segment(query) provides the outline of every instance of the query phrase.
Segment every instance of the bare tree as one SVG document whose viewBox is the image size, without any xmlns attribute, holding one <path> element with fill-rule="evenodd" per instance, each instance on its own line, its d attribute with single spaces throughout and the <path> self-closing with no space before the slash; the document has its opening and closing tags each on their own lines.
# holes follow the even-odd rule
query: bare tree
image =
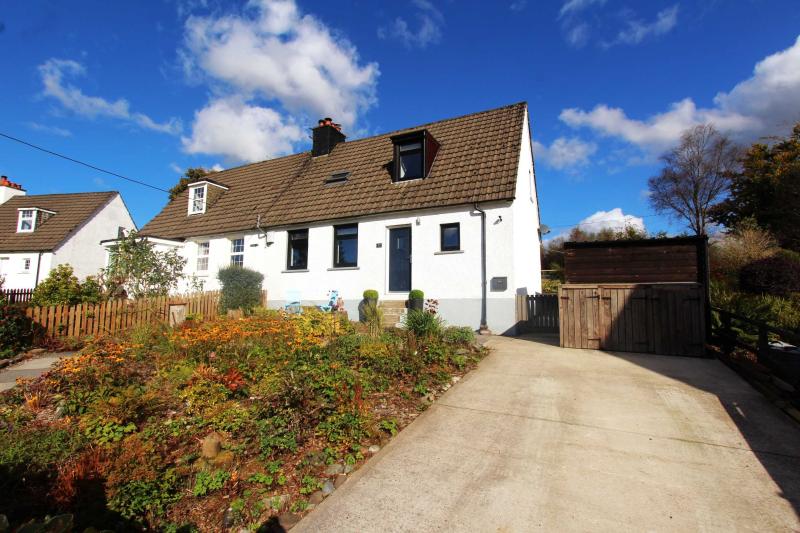
<svg viewBox="0 0 800 533">
<path fill-rule="evenodd" d="M 738 166 L 739 150 L 729 138 L 718 132 L 710 123 L 687 129 L 682 135 L 679 145 L 661 157 L 664 167 L 658 176 L 651 177 L 648 181 L 651 205 L 658 213 L 667 213 L 686 222 L 690 229 L 697 235 L 705 235 L 708 226 L 710 208 L 724 197 L 728 190 L 732 174 Z"/>
</svg>

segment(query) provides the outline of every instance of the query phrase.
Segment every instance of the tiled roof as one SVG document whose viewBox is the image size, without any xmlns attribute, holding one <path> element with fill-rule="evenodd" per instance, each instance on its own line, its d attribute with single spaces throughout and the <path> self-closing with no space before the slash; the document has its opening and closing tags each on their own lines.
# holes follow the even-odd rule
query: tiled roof
<svg viewBox="0 0 800 533">
<path fill-rule="evenodd" d="M 500 108 L 422 125 L 372 137 L 338 144 L 329 155 L 312 158 L 310 151 L 221 171 L 213 175 L 214 180 L 230 188 L 200 215 L 187 215 L 188 191 L 174 199 L 153 219 L 142 228 L 141 233 L 166 238 L 181 238 L 254 229 L 259 214 L 262 227 L 288 225 L 414 209 L 513 199 L 526 109 L 524 102 Z M 392 135 L 427 129 L 441 145 L 428 178 L 393 184 L 390 171 L 393 154 Z M 325 180 L 341 170 L 350 172 L 347 182 L 326 184 Z"/>
<path fill-rule="evenodd" d="M 113 191 L 105 192 L 40 195 L 24 195 L 14 196 L 0 206 L 0 252 L 17 252 L 50 251 L 62 243 L 68 235 L 86 221 L 119 193 Z M 56 212 L 29 233 L 17 233 L 18 215 L 18 208 L 35 208 Z"/>
</svg>

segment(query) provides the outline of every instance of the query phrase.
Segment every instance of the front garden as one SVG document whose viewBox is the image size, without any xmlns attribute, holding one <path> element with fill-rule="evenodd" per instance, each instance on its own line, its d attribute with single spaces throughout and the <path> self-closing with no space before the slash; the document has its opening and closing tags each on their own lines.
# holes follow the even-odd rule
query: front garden
<svg viewBox="0 0 800 533">
<path fill-rule="evenodd" d="M 290 524 L 346 480 L 349 473 L 426 408 L 430 401 L 478 361 L 484 352 L 474 346 L 473 332 L 460 328 L 443 328 L 433 319 L 423 319 L 423 328 L 379 331 L 346 321 L 337 314 L 308 311 L 296 316 L 262 309 L 245 318 L 219 320 L 172 329 L 157 325 L 140 327 L 123 336 L 95 338 L 75 357 L 64 361 L 38 380 L 23 383 L 0 397 L 0 514 L 6 515 L 13 526 L 49 515 L 70 514 L 77 530 L 89 527 L 120 530 L 209 531 L 245 528 L 254 531 L 272 520 Z"/>
</svg>

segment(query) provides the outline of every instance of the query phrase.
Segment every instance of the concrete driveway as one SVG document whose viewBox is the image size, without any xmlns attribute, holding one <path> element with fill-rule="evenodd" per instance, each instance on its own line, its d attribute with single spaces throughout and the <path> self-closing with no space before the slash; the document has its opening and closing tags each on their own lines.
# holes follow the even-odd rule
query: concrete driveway
<svg viewBox="0 0 800 533">
<path fill-rule="evenodd" d="M 498 337 L 490 341 L 493 352 L 477 369 L 449 391 L 295 527 L 293 531 L 435 531 L 506 532 L 529 531 L 800 531 L 800 428 L 719 361 L 688 358 L 563 349 L 545 343 Z"/>
</svg>

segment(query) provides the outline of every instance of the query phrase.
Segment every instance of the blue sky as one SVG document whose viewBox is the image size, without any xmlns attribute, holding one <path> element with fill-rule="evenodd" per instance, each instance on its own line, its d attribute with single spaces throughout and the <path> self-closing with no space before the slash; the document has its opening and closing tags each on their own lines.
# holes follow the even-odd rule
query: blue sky
<svg viewBox="0 0 800 533">
<path fill-rule="evenodd" d="M 741 142 L 786 133 L 800 117 L 800 15 L 797 0 L 731 0 L 626 2 L 614 0 L 493 1 L 411 0 L 406 2 L 269 0 L 229 3 L 184 0 L 140 2 L 12 2 L 0 11 L 1 131 L 167 190 L 188 166 L 226 167 L 308 149 L 308 129 L 321 116 L 332 116 L 354 138 L 526 100 L 531 113 L 542 220 L 557 235 L 574 223 L 590 221 L 587 230 L 625 222 L 644 223 L 649 231 L 684 229 L 651 211 L 646 198 L 646 179 L 658 171 L 657 156 L 672 145 L 687 126 L 708 121 Z M 34 194 L 112 189 L 121 191 L 137 223 L 142 226 L 166 203 L 166 194 L 108 176 L 0 139 L 0 171 Z"/>
</svg>

